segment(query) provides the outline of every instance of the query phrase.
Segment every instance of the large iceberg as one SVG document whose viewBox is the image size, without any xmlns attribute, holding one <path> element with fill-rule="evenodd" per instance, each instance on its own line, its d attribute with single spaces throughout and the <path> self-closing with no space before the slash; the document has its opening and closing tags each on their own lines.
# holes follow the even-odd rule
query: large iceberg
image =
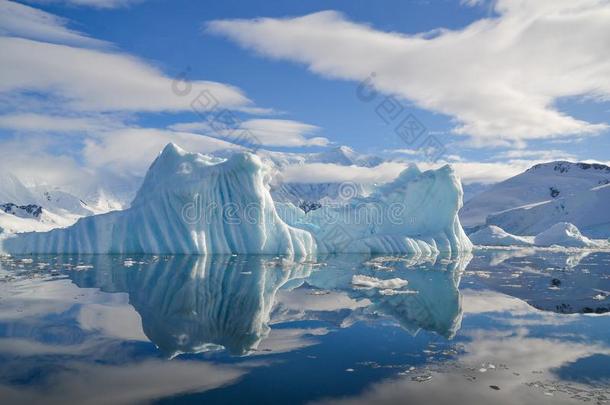
<svg viewBox="0 0 610 405">
<path fill-rule="evenodd" d="M 247 152 L 237 153 L 226 159 L 186 152 L 173 144 L 169 144 L 151 166 L 138 193 L 128 209 L 81 219 L 71 227 L 44 232 L 11 235 L 2 241 L 2 251 L 13 254 L 49 253 L 136 254 L 262 254 L 309 255 L 320 253 L 358 252 L 367 253 L 415 253 L 419 254 L 456 253 L 470 250 L 472 246 L 456 215 L 462 204 L 462 189 L 459 180 L 449 166 L 421 173 L 414 165 L 407 169 L 393 182 L 380 187 L 367 198 L 353 198 L 340 206 L 332 205 L 306 214 L 291 203 L 275 203 L 269 191 L 270 171 L 258 156 Z"/>
</svg>

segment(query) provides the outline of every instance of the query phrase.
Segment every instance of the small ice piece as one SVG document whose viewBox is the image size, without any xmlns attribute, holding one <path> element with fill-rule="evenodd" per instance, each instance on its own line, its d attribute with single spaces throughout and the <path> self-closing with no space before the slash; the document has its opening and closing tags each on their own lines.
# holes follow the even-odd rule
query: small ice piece
<svg viewBox="0 0 610 405">
<path fill-rule="evenodd" d="M 411 295 L 418 294 L 418 291 L 412 290 L 400 290 L 388 289 L 384 289 L 379 291 L 380 294 L 385 296 L 402 295 Z"/>
<path fill-rule="evenodd" d="M 600 293 L 600 294 L 595 295 L 593 298 L 594 300 L 599 301 L 605 300 L 606 296 L 605 295 Z"/>
<path fill-rule="evenodd" d="M 353 372 L 356 371 L 352 368 L 348 368 L 344 371 L 349 372 Z"/>
<path fill-rule="evenodd" d="M 389 290 L 401 288 L 407 285 L 409 281 L 398 278 L 383 280 L 373 277 L 362 275 L 354 275 L 352 279 L 352 284 L 357 287 L 366 289 L 370 289 L 375 288 L 385 290 Z"/>
</svg>

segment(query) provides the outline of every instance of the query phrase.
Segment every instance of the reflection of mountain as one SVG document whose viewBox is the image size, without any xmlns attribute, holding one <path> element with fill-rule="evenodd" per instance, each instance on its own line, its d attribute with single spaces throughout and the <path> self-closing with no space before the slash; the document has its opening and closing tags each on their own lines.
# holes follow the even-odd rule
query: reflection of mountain
<svg viewBox="0 0 610 405">
<path fill-rule="evenodd" d="M 172 357 L 180 353 L 201 352 L 223 346 L 233 354 L 246 354 L 256 349 L 261 341 L 269 334 L 272 310 L 279 289 L 283 288 L 289 296 L 298 292 L 292 290 L 302 285 L 339 292 L 347 299 L 366 303 L 352 308 L 329 308 L 328 311 L 341 311 L 341 315 L 322 317 L 328 320 L 351 317 L 359 319 L 382 313 L 397 320 L 402 327 L 414 333 L 421 328 L 450 337 L 459 329 L 461 318 L 461 297 L 457 288 L 461 272 L 470 259 L 415 266 L 412 262 L 393 259 L 374 259 L 378 264 L 391 267 L 392 271 L 375 269 L 361 254 L 347 257 L 335 256 L 327 260 L 327 266 L 313 273 L 311 263 L 296 263 L 263 256 L 179 256 L 164 258 L 131 258 L 147 263 L 126 268 L 119 256 L 96 256 L 92 258 L 93 270 L 71 272 L 70 277 L 80 287 L 96 287 L 106 292 L 126 292 L 132 305 L 141 316 L 143 329 L 148 338 L 167 356 Z M 380 289 L 357 290 L 350 282 L 354 274 L 362 274 L 381 279 L 399 277 L 409 281 L 408 288 L 418 293 L 389 295 Z M 307 307 L 303 311 L 282 313 L 283 321 L 293 321 L 307 318 Z"/>
</svg>

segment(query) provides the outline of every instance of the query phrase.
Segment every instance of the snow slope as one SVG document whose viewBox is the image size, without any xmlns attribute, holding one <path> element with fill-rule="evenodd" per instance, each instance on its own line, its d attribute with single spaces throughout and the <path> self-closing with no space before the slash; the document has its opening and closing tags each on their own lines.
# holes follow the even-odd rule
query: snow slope
<svg viewBox="0 0 610 405">
<path fill-rule="evenodd" d="M 474 245 L 491 246 L 529 246 L 533 244 L 533 241 L 531 237 L 524 237 L 513 235 L 496 226 L 491 225 L 483 228 L 468 236 Z"/>
<path fill-rule="evenodd" d="M 83 218 L 71 227 L 44 233 L 30 233 L 14 235 L 3 242 L 3 249 L 9 253 L 141 253 L 198 254 L 254 253 L 299 255 L 342 252 L 387 253 L 420 253 L 457 252 L 470 250 L 471 244 L 461 227 L 457 215 L 462 199 L 461 184 L 450 167 L 422 173 L 413 166 L 403 172 L 395 181 L 380 188 L 371 196 L 340 207 L 326 207 L 306 214 L 292 204 L 279 204 L 283 215 L 279 215 L 268 189 L 269 169 L 255 154 L 238 153 L 226 160 L 187 152 L 170 143 L 151 166 L 142 185 L 129 209 Z M 368 215 L 382 212 L 381 222 L 361 221 L 362 212 Z"/>
<path fill-rule="evenodd" d="M 473 227 L 484 224 L 489 216 L 498 216 L 501 212 L 527 206 L 528 208 L 543 203 L 548 204 L 543 208 L 539 208 L 533 217 L 523 221 L 526 223 L 513 226 L 507 221 L 490 221 L 486 223 L 497 225 L 512 233 L 519 234 L 535 234 L 547 228 L 556 222 L 565 221 L 573 222 L 586 233 L 588 226 L 603 222 L 603 218 L 581 223 L 578 217 L 585 212 L 577 214 L 572 209 L 573 217 L 566 217 L 562 219 L 553 212 L 557 206 L 556 202 L 563 200 L 570 200 L 583 194 L 588 193 L 582 199 L 574 202 L 574 209 L 585 211 L 596 204 L 588 205 L 583 200 L 600 198 L 605 199 L 607 195 L 595 194 L 588 194 L 591 190 L 602 185 L 610 183 L 610 167 L 598 164 L 576 163 L 558 161 L 536 165 L 518 175 L 494 185 L 466 202 L 460 213 L 460 218 L 465 227 Z M 523 212 L 518 212 L 511 218 L 518 219 Z M 533 227 L 534 223 L 540 221 L 546 221 L 537 227 Z M 596 214 L 603 214 L 599 210 Z"/>
<path fill-rule="evenodd" d="M 596 187 L 568 196 L 547 201 L 529 206 L 519 207 L 499 213 L 493 214 L 488 217 L 488 223 L 497 225 L 513 233 L 520 234 L 536 234 L 543 231 L 558 222 L 569 222 L 575 225 L 586 235 L 593 238 L 608 238 L 610 234 L 610 184 Z"/>
</svg>

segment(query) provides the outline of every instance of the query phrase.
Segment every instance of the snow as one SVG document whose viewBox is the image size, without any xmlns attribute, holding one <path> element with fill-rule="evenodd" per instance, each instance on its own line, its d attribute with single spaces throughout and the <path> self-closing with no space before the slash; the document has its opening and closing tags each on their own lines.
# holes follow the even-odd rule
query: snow
<svg viewBox="0 0 610 405">
<path fill-rule="evenodd" d="M 483 228 L 468 236 L 472 243 L 476 245 L 501 246 L 528 246 L 533 244 L 533 241 L 531 237 L 524 237 L 513 235 L 499 227 L 491 225 Z"/>
<path fill-rule="evenodd" d="M 534 240 L 534 243 L 539 246 L 545 246 L 558 245 L 562 246 L 583 248 L 588 247 L 596 247 L 600 245 L 598 243 L 582 235 L 578 228 L 572 224 L 564 222 L 561 222 L 554 225 L 547 230 L 537 235 Z"/>
<path fill-rule="evenodd" d="M 395 181 L 377 188 L 367 197 L 356 197 L 339 206 L 331 205 L 306 213 L 291 203 L 275 203 L 269 191 L 272 169 L 257 156 L 247 152 L 237 153 L 226 159 L 187 152 L 170 143 L 152 164 L 134 200 L 128 209 L 82 218 L 71 227 L 43 233 L 28 233 L 13 235 L 3 241 L 2 248 L 9 253 L 104 253 L 209 254 L 244 253 L 300 255 L 347 252 L 360 253 L 414 253 L 421 254 L 456 253 L 470 250 L 472 245 L 461 227 L 457 214 L 461 206 L 463 194 L 460 181 L 449 166 L 421 173 L 415 166 L 408 167 Z"/>
</svg>

